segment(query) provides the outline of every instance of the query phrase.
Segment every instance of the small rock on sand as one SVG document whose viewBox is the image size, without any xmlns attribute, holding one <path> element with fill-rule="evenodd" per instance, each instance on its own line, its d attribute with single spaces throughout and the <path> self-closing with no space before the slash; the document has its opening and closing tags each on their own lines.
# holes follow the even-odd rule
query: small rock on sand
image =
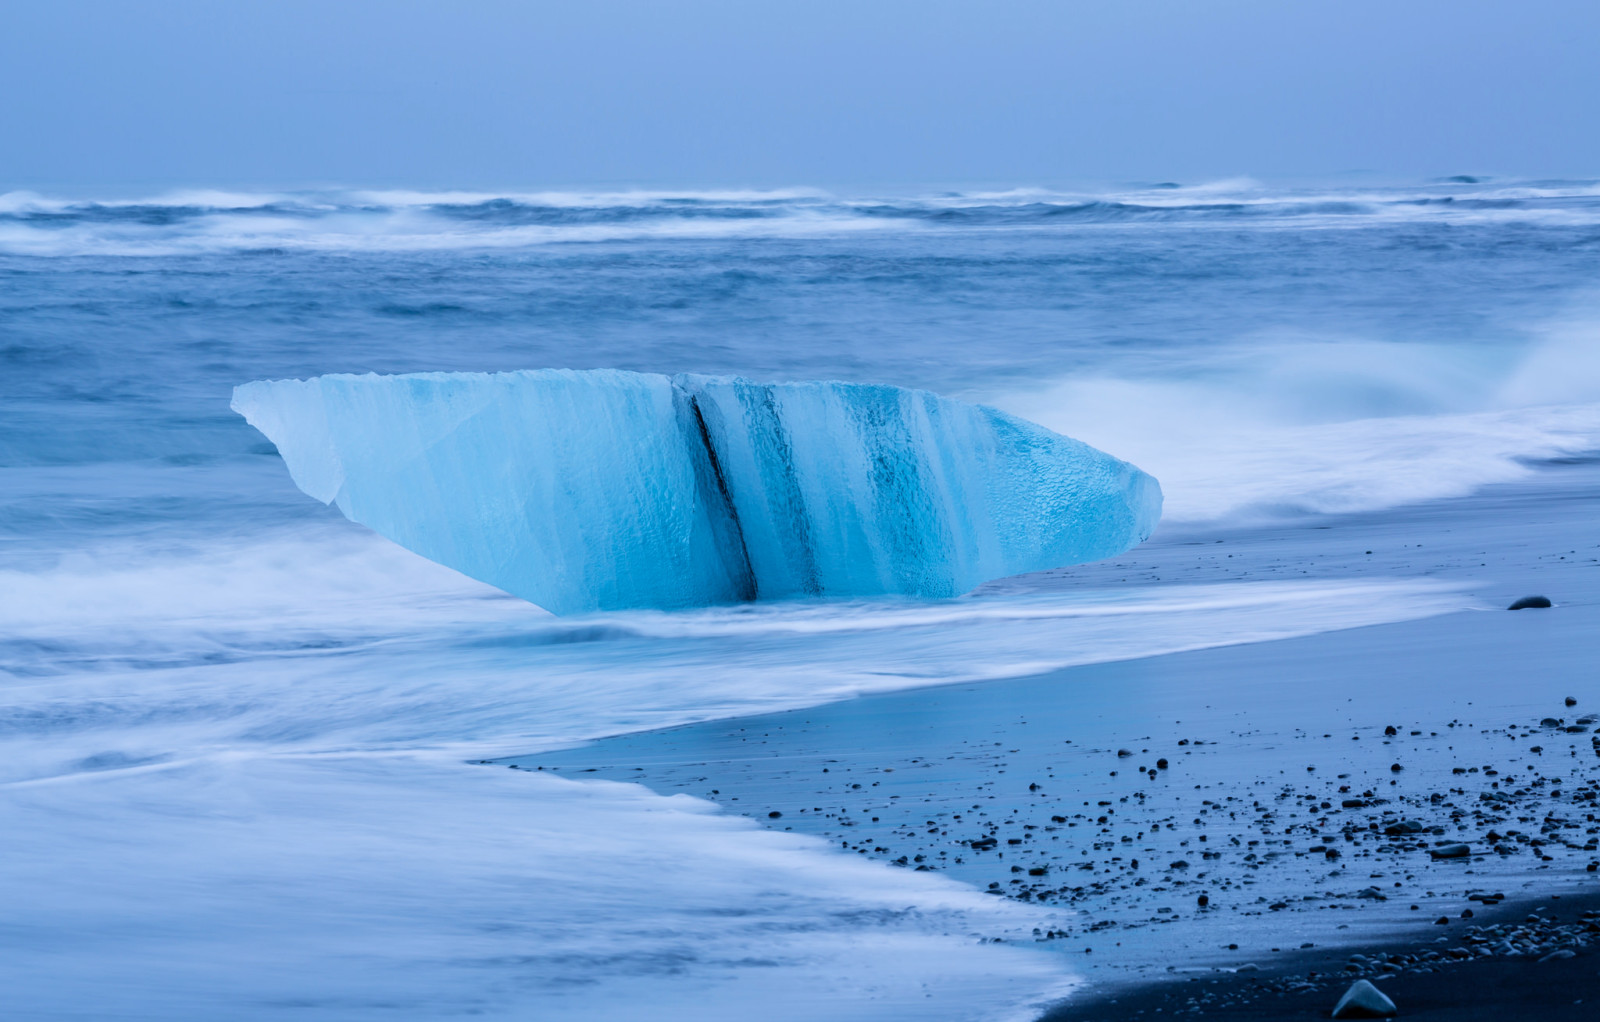
<svg viewBox="0 0 1600 1022">
<path fill-rule="evenodd" d="M 1459 843 L 1446 845 L 1429 850 L 1433 859 L 1449 859 L 1462 858 L 1470 856 L 1471 850 L 1469 845 Z"/>
<path fill-rule="evenodd" d="M 1548 598 L 1540 595 L 1522 597 L 1508 607 L 1509 610 L 1532 609 L 1540 609 L 1549 608 L 1553 605 Z"/>
<path fill-rule="evenodd" d="M 1356 980 L 1339 1000 L 1333 1010 L 1332 1018 L 1382 1018 L 1393 1017 L 1398 1013 L 1393 1001 L 1368 980 Z"/>
</svg>

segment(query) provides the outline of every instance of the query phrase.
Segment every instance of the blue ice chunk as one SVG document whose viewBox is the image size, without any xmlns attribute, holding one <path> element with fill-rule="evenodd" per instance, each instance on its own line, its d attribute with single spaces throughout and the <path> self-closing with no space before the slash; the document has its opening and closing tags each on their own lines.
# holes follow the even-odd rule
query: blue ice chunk
<svg viewBox="0 0 1600 1022">
<path fill-rule="evenodd" d="M 990 579 L 1113 556 L 1146 539 L 1159 518 L 1160 490 L 1154 479 L 1125 462 L 1012 415 L 923 392 L 893 387 L 816 382 L 761 384 L 741 379 L 683 375 L 674 380 L 698 405 L 741 528 L 745 551 L 761 599 L 806 595 L 863 596 L 892 593 L 930 597 L 954 597 Z"/>
<path fill-rule="evenodd" d="M 340 375 L 247 384 L 236 389 L 232 406 L 275 443 L 301 489 L 411 550 L 559 613 L 638 607 L 670 608 L 806 596 L 955 596 L 989 579 L 1114 556 L 1147 538 L 1160 516 L 1161 494 L 1155 479 L 1108 454 L 996 410 L 901 388 L 823 382 L 762 384 L 735 378 L 597 371 L 544 370 L 493 374 Z"/>
<path fill-rule="evenodd" d="M 680 396 L 666 377 L 623 372 L 547 370 L 493 374 L 329 375 L 302 381 L 256 382 L 236 388 L 232 407 L 276 444 L 300 489 L 410 550 L 558 613 L 627 607 L 683 607 L 738 600 L 742 578 L 729 577 L 712 512 L 702 502 L 694 463 L 699 444 L 686 442 L 676 404 Z"/>
</svg>

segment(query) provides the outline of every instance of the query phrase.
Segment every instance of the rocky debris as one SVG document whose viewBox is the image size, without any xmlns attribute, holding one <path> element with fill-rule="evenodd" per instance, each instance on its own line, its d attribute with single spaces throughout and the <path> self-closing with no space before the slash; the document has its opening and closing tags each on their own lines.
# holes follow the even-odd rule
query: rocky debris
<svg viewBox="0 0 1600 1022">
<path fill-rule="evenodd" d="M 1307 728 L 1297 738 L 1338 747 L 1332 769 L 1223 781 L 1185 768 L 1227 739 L 1171 738 L 1152 780 L 1143 765 L 1112 783 L 1076 790 L 1056 756 L 1100 757 L 1122 750 L 1149 762 L 1151 737 L 1128 735 L 1094 749 L 1051 740 L 1056 752 L 1018 764 L 1020 750 L 995 742 L 968 742 L 937 759 L 927 754 L 870 766 L 874 779 L 850 780 L 844 762 L 821 758 L 795 802 L 741 801 L 728 776 L 710 787 L 703 762 L 688 765 L 674 787 L 721 801 L 775 829 L 811 832 L 835 842 L 836 848 L 909 870 L 945 872 L 995 896 L 1080 913 L 1039 928 L 1033 937 L 1089 953 L 1114 933 L 1149 943 L 1134 931 L 1203 915 L 1235 917 L 1243 927 L 1251 916 L 1304 913 L 1316 933 L 1338 928 L 1342 912 L 1372 911 L 1457 944 L 1414 967 L 1491 953 L 1471 937 L 1466 901 L 1495 906 L 1505 895 L 1467 884 L 1506 884 L 1504 873 L 1548 869 L 1551 881 L 1600 872 L 1600 762 L 1577 755 L 1588 746 L 1600 757 L 1600 734 L 1568 734 L 1565 719 L 1507 721 L 1357 724 L 1357 733 Z M 972 789 L 941 789 L 939 780 L 901 780 L 959 757 L 979 765 Z M 1382 961 L 1365 972 L 1376 976 L 1414 966 Z M 1403 774 L 1385 770 L 1391 760 L 1411 765 Z M 670 791 L 656 768 L 650 771 L 652 785 Z M 616 775 L 642 781 L 630 763 Z"/>
<path fill-rule="evenodd" d="M 1397 1015 L 1397 1009 L 1392 1000 L 1369 981 L 1362 979 L 1354 982 L 1336 1004 L 1332 1012 L 1332 1018 L 1387 1018 Z"/>
<path fill-rule="evenodd" d="M 1509 610 L 1534 609 L 1543 609 L 1552 607 L 1551 601 L 1546 597 L 1539 595 L 1534 595 L 1521 598 L 1517 600 L 1508 607 Z"/>
</svg>

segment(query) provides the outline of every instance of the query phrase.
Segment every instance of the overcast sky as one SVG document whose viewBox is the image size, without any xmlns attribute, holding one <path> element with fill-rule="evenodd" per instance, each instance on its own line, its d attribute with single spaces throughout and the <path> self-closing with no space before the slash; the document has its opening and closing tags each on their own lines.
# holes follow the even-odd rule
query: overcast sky
<svg viewBox="0 0 1600 1022">
<path fill-rule="evenodd" d="M 0 36 L 0 187 L 395 185 L 418 187 L 1024 185 L 1256 177 L 1271 181 L 1366 172 L 1393 179 L 1464 173 L 1600 177 L 1600 4 L 1592 0 L 1107 0 L 863 0 L 780 3 L 761 0 L 122 0 L 5 0 Z"/>
</svg>

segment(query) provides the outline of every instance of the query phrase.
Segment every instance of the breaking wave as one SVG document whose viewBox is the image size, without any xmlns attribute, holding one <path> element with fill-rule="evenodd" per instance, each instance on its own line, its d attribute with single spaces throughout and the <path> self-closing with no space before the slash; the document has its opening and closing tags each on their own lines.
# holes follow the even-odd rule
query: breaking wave
<svg viewBox="0 0 1600 1022">
<path fill-rule="evenodd" d="M 0 194 L 0 253 L 35 256 L 113 255 L 144 256 L 259 250 L 408 252 L 653 239 L 800 237 L 894 230 L 1031 229 L 1065 225 L 1116 227 L 1142 224 L 1356 226 L 1377 222 L 1522 222 L 1571 225 L 1600 224 L 1600 183 L 1592 181 L 1498 182 L 1459 178 L 1419 186 L 1285 190 L 1242 179 L 1186 187 L 1171 183 L 1082 192 L 1041 189 L 955 192 L 917 196 L 838 195 L 811 189 L 698 191 L 503 192 L 371 190 L 258 192 L 182 191 L 137 198 L 57 197 L 22 191 Z"/>
</svg>

